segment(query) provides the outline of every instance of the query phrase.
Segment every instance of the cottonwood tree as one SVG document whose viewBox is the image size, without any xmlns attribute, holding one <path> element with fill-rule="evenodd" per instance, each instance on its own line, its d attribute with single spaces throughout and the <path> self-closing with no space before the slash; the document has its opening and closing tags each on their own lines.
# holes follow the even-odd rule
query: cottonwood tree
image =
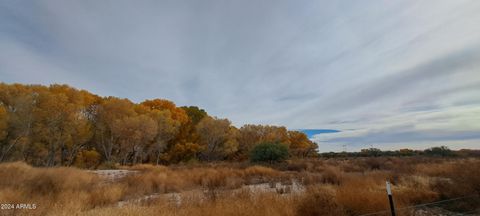
<svg viewBox="0 0 480 216">
<path fill-rule="evenodd" d="M 284 144 L 288 146 L 290 145 L 290 140 L 288 134 L 288 130 L 284 127 L 273 126 L 265 125 L 243 125 L 239 130 L 238 143 L 239 141 L 239 148 L 238 157 L 242 159 L 249 157 L 250 153 L 255 146 L 261 143 L 280 143 Z"/>
<path fill-rule="evenodd" d="M 197 130 L 199 134 L 201 142 L 205 147 L 202 153 L 206 160 L 223 159 L 234 154 L 238 149 L 238 143 L 236 139 L 238 135 L 238 131 L 231 123 L 228 119 L 221 119 L 209 117 L 205 117 L 199 122 L 197 126 Z"/>
<path fill-rule="evenodd" d="M 73 159 L 76 153 L 77 149 L 81 148 L 91 137 L 90 125 L 87 119 L 80 112 L 83 106 L 82 102 L 78 98 L 78 91 L 65 86 L 52 85 L 48 91 L 39 94 L 38 103 L 34 109 L 34 115 L 37 120 L 34 127 L 36 141 L 43 143 L 48 153 L 44 161 L 46 166 L 53 166 L 57 164 L 64 165 L 67 159 L 69 164 L 73 163 Z"/>
<path fill-rule="evenodd" d="M 208 116 L 206 111 L 195 106 L 190 106 L 186 107 L 179 107 L 184 110 L 188 117 L 188 122 L 184 123 L 180 129 L 177 137 L 173 146 L 169 150 L 165 156 L 166 160 L 172 163 L 177 163 L 181 161 L 188 161 L 194 159 L 198 157 L 198 153 L 205 149 L 200 144 L 200 137 L 197 131 L 196 127 L 200 121 L 204 118 Z"/>
<path fill-rule="evenodd" d="M 307 135 L 305 133 L 297 131 L 288 131 L 289 141 L 290 139 L 290 145 L 289 147 L 291 154 L 297 157 L 307 157 L 311 155 L 315 152 L 317 148 L 317 144 L 308 139 Z"/>
<path fill-rule="evenodd" d="M 170 111 L 171 115 L 171 116 L 174 120 L 178 121 L 183 124 L 187 123 L 189 120 L 188 116 L 184 110 L 178 107 L 172 102 L 167 100 L 159 99 L 156 99 L 152 100 L 146 100 L 140 104 L 151 109 L 152 110 L 166 110 Z"/>
<path fill-rule="evenodd" d="M 189 161 L 197 158 L 197 154 L 203 150 L 204 149 L 201 145 L 197 143 L 188 142 L 186 143 L 178 143 L 175 145 L 173 147 L 170 151 L 168 155 L 168 160 L 172 163 L 176 163 L 182 161 Z"/>
<path fill-rule="evenodd" d="M 120 155 L 122 165 L 123 164 L 127 164 L 129 161 L 129 157 L 132 157 L 131 162 L 132 164 L 136 164 L 138 162 L 143 162 L 144 154 L 144 150 L 145 144 L 150 142 L 154 139 L 157 134 L 157 130 L 158 130 L 156 122 L 153 119 L 146 115 L 139 115 L 137 116 L 131 116 L 116 120 L 112 126 L 112 135 L 117 138 L 119 146 L 118 154 Z"/>
<path fill-rule="evenodd" d="M 15 160 L 23 160 L 36 166 L 72 165 L 78 161 L 82 161 L 86 151 L 98 156 L 95 152 L 100 153 L 102 162 L 136 163 L 140 162 L 163 163 L 174 163 L 198 158 L 208 160 L 231 159 L 240 160 L 248 158 L 251 151 L 258 144 L 264 142 L 281 143 L 290 147 L 290 154 L 300 157 L 307 156 L 316 149 L 316 145 L 300 133 L 288 131 L 285 127 L 257 125 L 246 125 L 239 129 L 235 128 L 228 120 L 209 117 L 204 110 L 194 106 L 186 107 L 178 107 L 171 101 L 159 99 L 149 100 L 136 104 L 128 100 L 111 97 L 103 98 L 83 90 L 78 90 L 65 85 L 52 85 L 48 87 L 36 85 L 6 84 L 0 83 L 0 161 Z"/>
<path fill-rule="evenodd" d="M 34 92 L 32 88 L 17 84 L 11 85 L 0 84 L 0 102 L 3 106 L 5 110 L 8 124 L 8 128 L 6 128 L 6 136 L 1 143 L 0 152 L 0 162 L 12 157 L 12 155 L 22 155 L 25 161 L 29 161 L 29 157 L 32 153 L 30 144 L 33 124 L 34 124 L 33 109 L 36 104 L 38 93 Z"/>
<path fill-rule="evenodd" d="M 169 142 L 174 139 L 179 132 L 182 123 L 172 118 L 169 110 L 152 110 L 151 113 L 152 119 L 156 122 L 157 128 L 157 134 L 155 138 L 151 148 L 151 152 L 155 155 L 155 163 L 158 165 L 160 161 L 160 157 L 162 153 L 166 150 Z"/>
<path fill-rule="evenodd" d="M 8 132 L 8 117 L 7 112 L 3 104 L 0 104 L 0 143 L 2 143 L 2 150 L 4 146 L 3 143 L 6 140 Z M 3 157 L 3 154 L 2 155 L 0 159 L 0 162 Z M 3 153 L 3 151 L 1 152 Z"/>
<path fill-rule="evenodd" d="M 135 108 L 133 103 L 126 99 L 120 99 L 112 97 L 109 97 L 104 99 L 98 108 L 97 115 L 95 122 L 95 141 L 98 151 L 100 152 L 107 162 L 112 162 L 116 159 L 115 156 L 119 150 L 118 142 L 120 138 L 121 134 L 115 133 L 112 132 L 112 128 L 115 127 L 119 128 L 121 126 L 114 125 L 121 123 L 122 119 L 137 115 L 134 108 Z"/>
<path fill-rule="evenodd" d="M 155 155 L 155 162 L 158 164 L 160 160 L 169 161 L 171 152 L 175 145 L 187 142 L 190 135 L 189 125 L 191 121 L 184 109 L 178 107 L 171 101 L 159 99 L 155 99 L 153 100 L 147 100 L 141 103 L 141 105 L 150 109 L 153 113 L 154 118 L 157 122 L 158 126 L 158 133 L 154 143 L 151 149 Z"/>
<path fill-rule="evenodd" d="M 280 143 L 284 144 L 288 146 L 290 145 L 290 141 L 286 127 L 280 126 L 270 126 L 268 125 L 263 127 L 264 128 L 259 131 L 264 134 L 262 134 L 262 142 L 279 143 Z"/>
<path fill-rule="evenodd" d="M 81 91 L 70 87 L 66 85 L 53 85 L 49 87 L 49 91 L 55 94 L 62 94 L 67 96 L 68 102 L 71 106 L 70 118 L 68 119 L 71 131 L 66 142 L 65 141 L 61 147 L 61 163 L 69 166 L 73 164 L 77 155 L 79 154 L 80 150 L 84 149 L 93 136 L 93 130 L 94 116 L 101 99 L 97 96 L 83 90 Z"/>
<path fill-rule="evenodd" d="M 247 159 L 250 155 L 250 153 L 255 146 L 256 145 L 261 142 L 262 138 L 262 133 L 260 133 L 260 128 L 264 127 L 260 125 L 244 125 L 239 129 L 238 138 L 237 138 L 239 145 L 238 158 L 242 160 L 243 160 Z"/>
</svg>

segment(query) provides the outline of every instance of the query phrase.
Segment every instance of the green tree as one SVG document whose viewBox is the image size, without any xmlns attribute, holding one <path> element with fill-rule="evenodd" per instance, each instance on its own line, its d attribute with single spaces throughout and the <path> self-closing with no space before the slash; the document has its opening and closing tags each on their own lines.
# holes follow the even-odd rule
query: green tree
<svg viewBox="0 0 480 216">
<path fill-rule="evenodd" d="M 366 156 L 371 156 L 375 157 L 380 156 L 382 155 L 382 151 L 380 149 L 376 148 L 369 148 L 367 149 L 361 149 L 361 155 Z"/>
<path fill-rule="evenodd" d="M 424 150 L 424 152 L 426 155 L 433 156 L 439 156 L 444 157 L 449 156 L 453 156 L 453 152 L 446 146 L 442 146 L 438 147 L 434 147 Z"/>
<path fill-rule="evenodd" d="M 285 144 L 277 143 L 262 143 L 257 145 L 253 148 L 253 149 L 251 153 L 251 161 L 256 162 L 270 162 L 270 163 L 282 161 L 287 159 L 289 154 L 288 152 L 288 148 Z"/>
<path fill-rule="evenodd" d="M 183 106 L 185 107 L 180 107 L 186 112 L 190 119 L 193 125 L 197 125 L 204 117 L 208 116 L 207 112 L 204 110 L 196 106 Z"/>
</svg>

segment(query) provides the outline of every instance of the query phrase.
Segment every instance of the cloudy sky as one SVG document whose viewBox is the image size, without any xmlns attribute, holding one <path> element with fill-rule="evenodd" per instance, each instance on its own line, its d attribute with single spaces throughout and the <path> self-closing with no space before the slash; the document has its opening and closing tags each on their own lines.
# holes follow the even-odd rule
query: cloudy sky
<svg viewBox="0 0 480 216">
<path fill-rule="evenodd" d="M 291 129 L 311 128 L 336 129 L 342 132 L 316 135 L 313 139 L 319 143 L 321 151 L 339 151 L 345 143 L 350 151 L 372 146 L 383 149 L 394 149 L 405 147 L 419 149 L 439 145 L 447 145 L 453 148 L 480 148 L 480 0 L 434 0 L 364 1 L 218 0 L 126 1 L 122 0 L 46 1 L 18 1 L 0 0 L 0 81 L 8 83 L 42 84 L 65 83 L 104 96 L 126 97 L 136 102 L 151 98 L 164 98 L 172 100 L 178 105 L 197 105 L 207 110 L 211 115 L 228 118 L 238 127 L 246 123 L 284 125 Z"/>
</svg>

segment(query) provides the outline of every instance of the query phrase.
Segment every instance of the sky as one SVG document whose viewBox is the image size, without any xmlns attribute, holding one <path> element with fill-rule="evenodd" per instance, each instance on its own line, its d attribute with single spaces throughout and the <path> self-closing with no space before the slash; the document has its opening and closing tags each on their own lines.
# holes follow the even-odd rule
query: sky
<svg viewBox="0 0 480 216">
<path fill-rule="evenodd" d="M 164 98 L 174 101 L 178 105 L 195 105 L 207 110 L 210 115 L 231 119 L 234 125 L 253 124 L 283 125 L 291 129 L 333 129 L 341 132 L 315 135 L 311 138 L 319 144 L 319 151 L 341 151 L 345 147 L 349 151 L 372 147 L 386 150 L 404 148 L 422 149 L 434 146 L 446 145 L 453 149 L 470 148 L 480 149 L 480 12 L 480 0 L 454 0 L 329 1 L 253 0 L 154 0 L 102 0 L 63 1 L 59 0 L 17 1 L 0 0 L 0 81 L 8 83 L 39 84 L 64 83 L 103 96 L 117 96 L 137 102 L 153 98 Z"/>
</svg>

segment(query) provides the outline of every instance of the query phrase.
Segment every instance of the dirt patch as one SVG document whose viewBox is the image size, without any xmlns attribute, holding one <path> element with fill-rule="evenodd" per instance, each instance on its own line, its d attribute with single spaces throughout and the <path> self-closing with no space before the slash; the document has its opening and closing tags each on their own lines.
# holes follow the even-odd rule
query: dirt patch
<svg viewBox="0 0 480 216">
<path fill-rule="evenodd" d="M 132 175 L 138 174 L 141 171 L 127 170 L 95 170 L 91 171 L 87 171 L 93 173 L 94 173 L 98 175 L 107 181 L 114 182 L 112 181 L 117 181 L 127 176 Z"/>
</svg>

